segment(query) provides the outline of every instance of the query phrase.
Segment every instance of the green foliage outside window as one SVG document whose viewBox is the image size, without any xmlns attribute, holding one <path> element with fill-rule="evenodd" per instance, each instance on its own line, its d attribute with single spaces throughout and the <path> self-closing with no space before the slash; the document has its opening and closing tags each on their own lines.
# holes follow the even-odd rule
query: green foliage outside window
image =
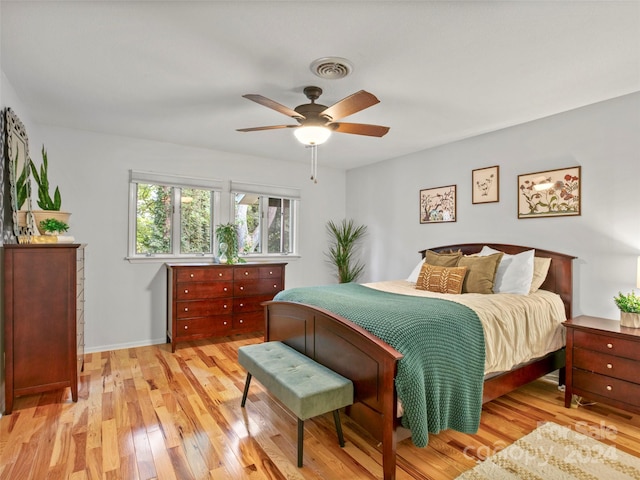
<svg viewBox="0 0 640 480">
<path fill-rule="evenodd" d="M 137 207 L 136 254 L 167 254 L 171 252 L 171 216 L 173 188 L 166 186 L 147 184 L 137 184 Z"/>
<path fill-rule="evenodd" d="M 197 189 L 193 188 L 183 188 L 181 194 L 181 253 L 211 253 L 212 249 L 211 236 L 212 227 L 211 225 L 212 217 L 211 213 L 212 197 L 212 192 L 208 190 Z"/>
</svg>

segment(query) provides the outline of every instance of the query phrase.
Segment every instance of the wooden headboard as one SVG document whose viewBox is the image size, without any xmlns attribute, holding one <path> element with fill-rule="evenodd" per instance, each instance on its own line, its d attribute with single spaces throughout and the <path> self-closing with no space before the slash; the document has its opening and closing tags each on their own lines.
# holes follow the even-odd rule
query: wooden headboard
<svg viewBox="0 0 640 480">
<path fill-rule="evenodd" d="M 551 263 L 547 277 L 541 288 L 550 291 L 557 293 L 561 298 L 565 306 L 566 317 L 571 319 L 572 315 L 573 282 L 572 277 L 572 262 L 576 257 L 556 252 L 545 250 L 535 249 L 535 257 L 551 258 Z M 466 255 L 477 253 L 486 245 L 494 249 L 509 254 L 516 254 L 535 248 L 522 246 L 504 244 L 488 243 L 469 243 L 465 244 L 450 245 L 427 249 L 438 252 L 452 250 L 456 251 L 459 250 Z M 426 249 L 421 251 L 420 253 L 424 259 Z"/>
</svg>

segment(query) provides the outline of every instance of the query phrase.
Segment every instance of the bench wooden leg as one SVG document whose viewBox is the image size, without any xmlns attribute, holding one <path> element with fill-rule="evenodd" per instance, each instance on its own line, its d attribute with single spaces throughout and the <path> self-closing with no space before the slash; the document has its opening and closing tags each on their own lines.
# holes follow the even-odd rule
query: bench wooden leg
<svg viewBox="0 0 640 480">
<path fill-rule="evenodd" d="M 246 400 L 252 376 L 251 373 L 247 373 L 247 377 L 246 380 L 242 399 L 241 403 L 241 407 L 245 407 Z"/>
<path fill-rule="evenodd" d="M 298 418 L 298 466 L 299 468 L 303 466 L 303 448 L 304 426 L 304 421 Z"/>
<path fill-rule="evenodd" d="M 338 435 L 339 443 L 340 446 L 343 447 L 345 446 L 341 424 L 340 418 L 338 410 L 334 410 L 333 413 L 336 429 Z"/>
</svg>

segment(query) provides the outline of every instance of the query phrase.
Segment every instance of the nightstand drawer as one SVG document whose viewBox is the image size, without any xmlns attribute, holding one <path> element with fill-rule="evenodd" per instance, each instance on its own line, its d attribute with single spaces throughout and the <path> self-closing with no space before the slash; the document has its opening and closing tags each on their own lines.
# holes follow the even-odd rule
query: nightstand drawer
<svg viewBox="0 0 640 480">
<path fill-rule="evenodd" d="M 576 330 L 574 333 L 574 347 L 582 348 L 640 361 L 640 348 L 638 348 L 638 342 L 614 337 Z"/>
<path fill-rule="evenodd" d="M 621 357 L 578 348 L 574 348 L 573 353 L 573 367 L 615 378 L 637 383 L 640 383 L 640 367 L 636 361 Z"/>
<path fill-rule="evenodd" d="M 605 397 L 636 406 L 640 406 L 640 385 L 594 373 L 583 371 L 573 368 L 573 387 L 577 390 L 589 392 Z"/>
</svg>

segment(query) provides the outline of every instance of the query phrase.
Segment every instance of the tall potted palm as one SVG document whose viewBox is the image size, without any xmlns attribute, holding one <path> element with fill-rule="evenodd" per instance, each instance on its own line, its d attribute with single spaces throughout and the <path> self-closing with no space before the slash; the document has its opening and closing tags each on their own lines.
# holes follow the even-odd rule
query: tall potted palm
<svg viewBox="0 0 640 480">
<path fill-rule="evenodd" d="M 367 227 L 364 225 L 357 226 L 352 219 L 348 220 L 344 219 L 339 224 L 332 221 L 327 222 L 326 228 L 330 238 L 329 245 L 329 252 L 325 253 L 329 261 L 336 269 L 336 273 L 339 283 L 355 282 L 360 276 L 364 270 L 365 265 L 357 260 L 356 256 L 358 244 L 366 233 Z"/>
</svg>

